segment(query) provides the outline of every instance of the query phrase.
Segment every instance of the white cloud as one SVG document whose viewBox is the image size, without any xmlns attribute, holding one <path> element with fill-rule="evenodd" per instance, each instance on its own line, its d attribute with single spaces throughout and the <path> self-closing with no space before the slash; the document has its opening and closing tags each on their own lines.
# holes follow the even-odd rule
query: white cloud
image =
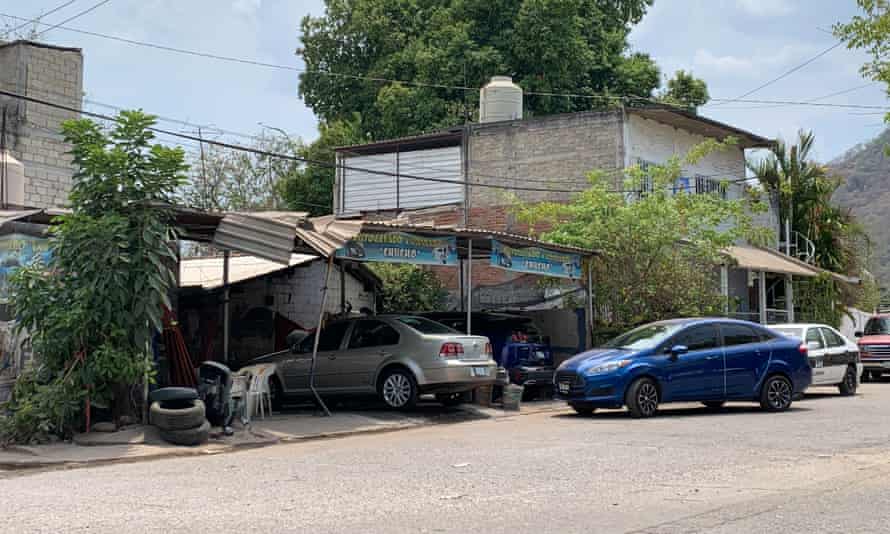
<svg viewBox="0 0 890 534">
<path fill-rule="evenodd" d="M 792 13 L 794 10 L 793 6 L 786 0 L 736 0 L 736 5 L 742 10 L 751 15 L 764 17 L 771 16 L 783 16 Z"/>
<path fill-rule="evenodd" d="M 261 6 L 261 0 L 233 0 L 232 8 L 235 13 L 251 16 L 255 16 Z"/>
<path fill-rule="evenodd" d="M 707 50 L 703 49 L 699 49 L 695 52 L 693 63 L 696 68 L 700 68 L 706 71 L 723 75 L 749 76 L 753 74 L 755 69 L 754 64 L 751 59 L 729 55 L 718 56 Z"/>
</svg>

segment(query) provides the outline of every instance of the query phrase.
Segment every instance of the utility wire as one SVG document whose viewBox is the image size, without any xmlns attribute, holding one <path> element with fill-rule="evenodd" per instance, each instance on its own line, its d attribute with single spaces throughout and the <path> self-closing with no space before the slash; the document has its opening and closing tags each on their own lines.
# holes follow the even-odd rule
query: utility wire
<svg viewBox="0 0 890 534">
<path fill-rule="evenodd" d="M 838 41 L 838 42 L 829 47 L 802 63 L 786 71 L 780 75 L 743 94 L 733 99 L 723 102 L 727 103 L 735 101 L 739 101 L 783 79 L 788 76 L 812 63 L 836 48 L 842 45 L 844 41 Z M 717 104 L 715 107 L 723 104 Z"/>
<path fill-rule="evenodd" d="M 79 0 L 68 0 L 68 1 L 50 10 L 39 15 L 38 19 L 48 16 L 69 6 Z M 5 39 L 6 37 L 31 24 L 31 21 L 26 21 L 15 27 L 4 32 L 3 38 Z"/>
<path fill-rule="evenodd" d="M 838 91 L 818 97 L 804 101 L 803 104 L 807 104 L 816 102 L 837 96 L 839 96 L 877 85 L 875 81 L 850 88 L 844 90 Z M 725 109 L 740 110 L 763 109 L 769 109 L 783 107 L 782 105 L 765 105 L 763 106 L 736 106 L 724 108 Z"/>
<path fill-rule="evenodd" d="M 33 38 L 36 40 L 46 33 L 54 29 L 59 28 L 63 25 L 87 14 L 110 2 L 112 0 L 103 0 L 98 3 L 68 18 L 61 22 L 39 32 L 35 34 Z M 38 22 L 42 25 L 47 23 Z"/>
</svg>

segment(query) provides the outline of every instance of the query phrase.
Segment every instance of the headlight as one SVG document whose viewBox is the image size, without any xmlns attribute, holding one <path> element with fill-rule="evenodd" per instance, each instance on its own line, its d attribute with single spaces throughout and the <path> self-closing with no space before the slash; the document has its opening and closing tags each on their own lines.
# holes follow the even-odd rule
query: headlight
<svg viewBox="0 0 890 534">
<path fill-rule="evenodd" d="M 632 360 L 620 360 L 606 363 L 589 369 L 584 373 L 587 375 L 592 375 L 608 373 L 617 370 L 626 366 L 630 364 Z"/>
</svg>

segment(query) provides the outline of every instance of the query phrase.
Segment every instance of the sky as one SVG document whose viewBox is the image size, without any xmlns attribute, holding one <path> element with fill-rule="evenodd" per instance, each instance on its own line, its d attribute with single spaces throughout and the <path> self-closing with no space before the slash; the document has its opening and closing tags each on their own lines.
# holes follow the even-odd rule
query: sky
<svg viewBox="0 0 890 534">
<path fill-rule="evenodd" d="M 53 44 L 83 48 L 85 60 L 84 86 L 87 110 L 108 113 L 104 105 L 143 109 L 160 116 L 252 135 L 263 131 L 262 123 L 309 141 L 317 136 L 316 120 L 297 95 L 298 72 L 182 55 L 108 40 L 56 28 L 40 37 Z M 836 42 L 828 30 L 834 22 L 847 20 L 858 11 L 854 0 L 658 0 L 630 36 L 632 50 L 651 54 L 667 76 L 682 68 L 705 80 L 713 98 L 736 98 L 815 56 Z M 300 45 L 299 22 L 303 16 L 323 14 L 323 0 L 112 0 L 64 26 L 168 46 L 300 68 L 303 64 L 294 51 Z M 733 102 L 705 105 L 700 114 L 770 137 L 793 139 L 800 128 L 815 131 L 815 156 L 825 162 L 880 133 L 882 116 L 877 112 L 807 106 L 768 106 Z M 798 71 L 748 97 L 752 99 L 805 101 L 866 85 L 858 71 L 867 55 L 840 46 Z M 0 26 L 16 26 L 20 22 L 3 15 L 32 18 L 63 4 L 66 0 L 0 0 Z M 840 104 L 888 105 L 882 86 L 872 85 L 819 101 Z M 45 23 L 57 24 L 100 2 L 96 0 L 76 0 L 69 6 L 42 19 Z M 161 122 L 168 129 L 194 132 L 195 127 Z"/>
</svg>

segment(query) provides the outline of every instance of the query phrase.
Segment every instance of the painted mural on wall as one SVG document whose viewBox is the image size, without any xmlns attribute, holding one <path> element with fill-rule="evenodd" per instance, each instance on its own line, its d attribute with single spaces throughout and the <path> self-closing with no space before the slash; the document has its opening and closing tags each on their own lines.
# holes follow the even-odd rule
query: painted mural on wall
<svg viewBox="0 0 890 534">
<path fill-rule="evenodd" d="M 50 259 L 49 241 L 45 238 L 13 233 L 0 236 L 0 304 L 7 304 L 9 300 L 9 277 L 18 268 L 29 265 L 39 259 L 45 262 Z"/>
</svg>

